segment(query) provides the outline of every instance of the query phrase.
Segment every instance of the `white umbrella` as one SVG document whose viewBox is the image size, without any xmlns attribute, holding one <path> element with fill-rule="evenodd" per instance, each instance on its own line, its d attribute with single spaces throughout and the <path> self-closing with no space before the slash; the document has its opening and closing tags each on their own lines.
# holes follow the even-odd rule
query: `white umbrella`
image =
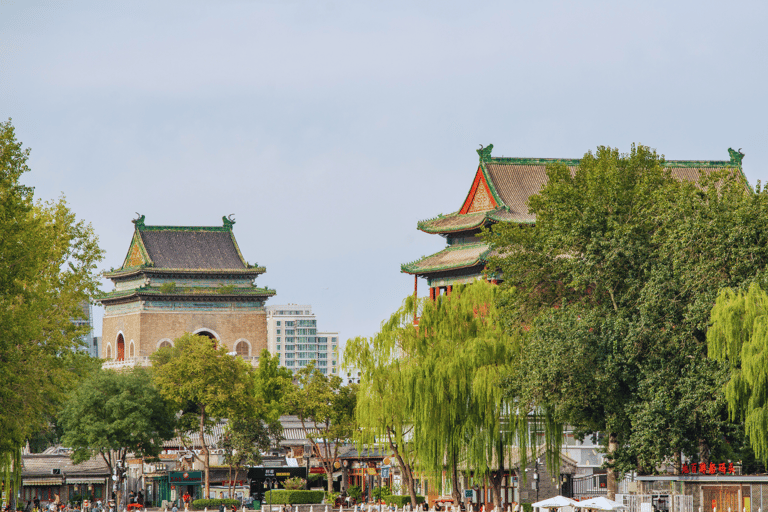
<svg viewBox="0 0 768 512">
<path fill-rule="evenodd" d="M 569 507 L 567 506 L 576 507 L 583 507 L 582 502 L 577 502 L 566 497 L 558 495 L 552 498 L 547 499 L 532 504 L 533 508 L 552 508 Z"/>
<path fill-rule="evenodd" d="M 626 507 L 622 504 L 608 499 L 604 497 L 597 497 L 579 502 L 578 503 L 577 507 L 584 508 L 593 509 L 606 511 L 610 511 L 622 509 L 626 509 Z"/>
</svg>

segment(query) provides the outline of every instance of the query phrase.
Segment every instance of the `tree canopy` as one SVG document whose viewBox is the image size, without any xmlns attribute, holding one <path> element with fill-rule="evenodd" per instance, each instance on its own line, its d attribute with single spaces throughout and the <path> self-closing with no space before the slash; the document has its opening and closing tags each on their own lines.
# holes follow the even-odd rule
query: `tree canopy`
<svg viewBox="0 0 768 512">
<path fill-rule="evenodd" d="M 227 418 L 231 421 L 255 415 L 255 407 L 253 373 L 251 366 L 240 358 L 229 354 L 224 346 L 217 346 L 215 341 L 207 337 L 188 333 L 174 340 L 173 346 L 161 348 L 150 356 L 153 364 L 153 379 L 163 397 L 184 413 L 178 426 L 181 432 L 197 432 L 203 453 L 203 458 L 194 455 L 204 464 L 205 482 L 205 496 L 209 496 L 209 467 L 210 451 L 205 441 L 205 433 L 209 430 L 213 420 Z"/>
<path fill-rule="evenodd" d="M 679 467 L 681 451 L 707 458 L 710 445 L 724 442 L 724 400 L 720 390 L 728 375 L 728 365 L 706 358 L 706 332 L 710 307 L 720 287 L 744 282 L 764 269 L 768 258 L 768 246 L 760 228 L 768 219 L 764 194 L 750 190 L 738 169 L 701 176 L 697 183 L 676 179 L 664 165 L 664 158 L 645 146 L 634 146 L 627 155 L 607 146 L 585 154 L 575 172 L 559 163 L 547 167 L 548 183 L 529 200 L 530 212 L 536 215 L 536 225 L 499 224 L 485 236 L 500 254 L 489 266 L 504 276 L 503 315 L 507 328 L 521 332 L 525 347 L 507 389 L 551 410 L 562 423 L 570 424 L 581 433 L 602 432 L 609 443 L 610 467 L 626 470 L 640 468 L 650 472 L 663 463 L 673 462 Z"/>
<path fill-rule="evenodd" d="M 500 503 L 502 478 L 505 472 L 504 462 L 513 444 L 523 448 L 519 451 L 524 461 L 527 457 L 529 441 L 529 418 L 535 419 L 535 411 L 506 392 L 502 384 L 511 370 L 510 365 L 520 347 L 517 333 L 509 333 L 500 322 L 497 308 L 498 288 L 484 280 L 466 286 L 456 285 L 450 295 L 443 295 L 434 300 L 407 298 L 402 307 L 385 322 L 376 337 L 350 340 L 346 354 L 362 372 L 360 396 L 357 413 L 359 421 L 375 435 L 392 433 L 398 445 L 418 454 L 418 469 L 437 478 L 447 468 L 454 497 L 460 502 L 458 472 L 472 469 L 476 476 L 489 476 L 495 503 Z M 407 446 L 402 432 L 406 427 L 411 429 Z M 558 448 L 550 445 L 550 455 Z M 414 325 L 414 316 L 418 316 L 418 325 Z M 547 437 L 557 445 L 557 438 Z"/>
<path fill-rule="evenodd" d="M 285 397 L 287 411 L 298 416 L 306 436 L 310 441 L 313 450 L 316 451 L 326 472 L 328 491 L 332 492 L 334 466 L 339 454 L 339 449 L 345 442 L 353 437 L 356 427 L 354 414 L 356 402 L 357 385 L 342 386 L 342 378 L 336 375 L 328 376 L 316 369 L 313 362 L 296 372 L 296 383 Z M 305 457 L 311 456 L 305 453 Z"/>
<path fill-rule="evenodd" d="M 118 461 L 125 461 L 128 454 L 140 457 L 156 457 L 162 450 L 163 442 L 173 437 L 175 430 L 175 411 L 161 395 L 151 380 L 149 371 L 141 367 L 121 372 L 99 369 L 82 382 L 67 401 L 59 417 L 64 434 L 62 440 L 63 444 L 73 449 L 71 458 L 76 464 L 100 455 L 113 473 Z M 118 474 L 121 480 L 124 474 L 121 470 Z"/>
<path fill-rule="evenodd" d="M 27 164 L 30 153 L 17 139 L 10 120 L 0 124 L 0 252 L 0 350 L 0 474 L 4 477 L 7 489 L 12 474 L 20 475 L 20 454 L 26 438 L 46 427 L 59 408 L 67 393 L 91 367 L 86 355 L 74 352 L 82 345 L 81 336 L 86 334 L 86 328 L 76 326 L 71 320 L 83 317 L 82 305 L 87 303 L 97 290 L 96 265 L 103 255 L 90 224 L 77 220 L 63 198 L 49 202 L 35 202 L 32 188 L 21 184 L 22 175 L 30 170 Z"/>
</svg>

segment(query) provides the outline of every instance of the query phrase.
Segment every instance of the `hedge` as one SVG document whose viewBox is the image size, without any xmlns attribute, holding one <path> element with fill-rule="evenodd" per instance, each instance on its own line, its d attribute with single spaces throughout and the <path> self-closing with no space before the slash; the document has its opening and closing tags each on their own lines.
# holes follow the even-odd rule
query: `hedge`
<svg viewBox="0 0 768 512">
<path fill-rule="evenodd" d="M 382 497 L 386 504 L 390 504 L 394 505 L 399 508 L 411 503 L 411 499 L 409 495 L 387 495 Z M 422 504 L 425 500 L 424 496 L 416 495 L 417 504 Z"/>
<path fill-rule="evenodd" d="M 325 495 L 325 491 L 299 490 L 284 490 L 270 490 L 265 493 L 263 503 L 282 504 L 322 504 Z"/>
<path fill-rule="evenodd" d="M 192 509 L 201 510 L 208 508 L 209 510 L 214 509 L 218 510 L 218 507 L 223 504 L 228 509 L 234 506 L 240 507 L 240 501 L 236 499 L 200 499 L 192 501 L 191 505 Z"/>
<path fill-rule="evenodd" d="M 533 512 L 533 508 L 532 504 L 528 503 L 522 503 L 523 511 L 524 512 Z"/>
</svg>

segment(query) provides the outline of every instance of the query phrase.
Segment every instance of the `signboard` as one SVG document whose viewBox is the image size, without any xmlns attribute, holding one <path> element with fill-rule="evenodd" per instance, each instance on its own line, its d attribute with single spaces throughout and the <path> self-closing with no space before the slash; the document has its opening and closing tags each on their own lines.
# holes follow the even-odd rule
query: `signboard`
<svg viewBox="0 0 768 512">
<path fill-rule="evenodd" d="M 720 474 L 735 474 L 734 463 L 712 463 L 708 464 L 702 463 L 692 463 L 690 464 L 682 464 L 681 469 L 681 474 L 707 474 L 711 475 Z"/>
<path fill-rule="evenodd" d="M 464 492 L 464 498 L 467 498 L 472 499 L 473 497 L 473 490 L 469 489 L 465 489 Z"/>
<path fill-rule="evenodd" d="M 189 471 L 187 472 L 169 472 L 169 481 L 171 484 L 186 485 L 195 485 L 202 484 L 203 478 L 203 471 Z"/>
<path fill-rule="evenodd" d="M 376 468 L 372 468 L 368 467 L 370 468 L 366 468 L 367 475 L 371 476 L 375 476 L 377 473 L 377 472 Z"/>
<path fill-rule="evenodd" d="M 265 491 L 269 490 L 271 482 L 271 488 L 274 489 L 282 487 L 282 483 L 287 479 L 297 477 L 307 479 L 307 467 L 259 467 L 248 469 L 248 478 L 250 481 L 251 496 L 261 500 Z"/>
<path fill-rule="evenodd" d="M 389 478 L 390 468 L 391 467 L 387 466 L 381 468 L 381 477 L 385 479 L 388 478 Z"/>
</svg>

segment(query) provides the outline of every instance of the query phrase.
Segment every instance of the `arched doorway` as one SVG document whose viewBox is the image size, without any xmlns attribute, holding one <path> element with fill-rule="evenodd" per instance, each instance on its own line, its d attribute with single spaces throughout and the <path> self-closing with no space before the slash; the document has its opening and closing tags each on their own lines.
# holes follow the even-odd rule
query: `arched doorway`
<svg viewBox="0 0 768 512">
<path fill-rule="evenodd" d="M 117 342 L 116 344 L 117 348 L 116 361 L 124 361 L 125 357 L 125 342 L 122 333 L 120 333 L 117 338 Z"/>
<path fill-rule="evenodd" d="M 208 331 L 203 330 L 196 333 L 196 334 L 201 336 L 205 336 L 215 341 L 217 341 L 217 340 L 216 336 L 212 333 Z"/>
</svg>

